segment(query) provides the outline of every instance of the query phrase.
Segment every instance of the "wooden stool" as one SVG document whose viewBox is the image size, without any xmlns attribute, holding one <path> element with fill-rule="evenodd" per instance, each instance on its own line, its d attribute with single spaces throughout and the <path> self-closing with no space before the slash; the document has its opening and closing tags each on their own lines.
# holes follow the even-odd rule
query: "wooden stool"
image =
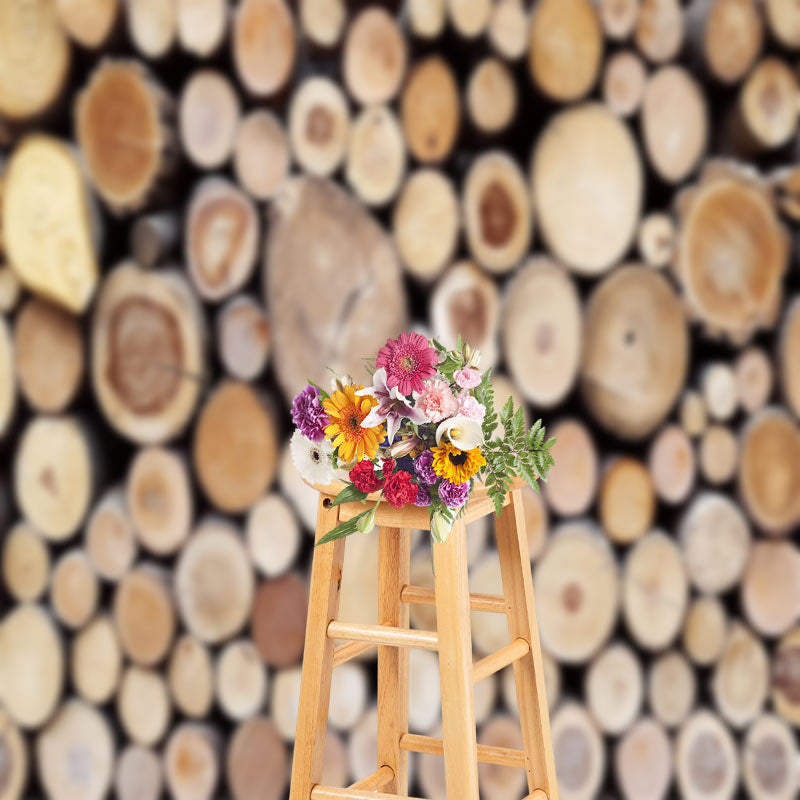
<svg viewBox="0 0 800 800">
<path fill-rule="evenodd" d="M 444 755 L 447 797 L 453 800 L 478 800 L 478 760 L 526 769 L 529 793 L 526 800 L 558 800 L 544 680 L 519 482 L 509 494 L 495 528 L 505 597 L 469 593 L 465 525 L 494 511 L 484 488 L 477 483 L 465 514 L 456 523 L 446 543 L 433 545 L 435 591 L 409 585 L 411 528 L 429 529 L 427 508 L 408 507 L 398 510 L 379 502 L 375 520 L 379 528 L 379 625 L 355 624 L 337 620 L 345 538 L 319 546 L 314 553 L 290 796 L 290 800 L 387 800 L 408 795 L 407 751 Z M 378 645 L 378 759 L 375 773 L 345 789 L 320 785 L 332 672 L 333 668 Z M 524 751 L 476 745 L 473 684 L 513 663 Z M 443 739 L 408 733 L 408 647 L 418 647 L 439 652 Z M 507 614 L 510 644 L 473 664 L 469 609 Z M 341 486 L 321 486 L 316 534 L 317 540 L 340 523 L 365 510 L 363 503 L 331 504 Z M 437 632 L 409 629 L 409 603 L 436 605 Z M 334 640 L 347 640 L 337 647 Z"/>
</svg>

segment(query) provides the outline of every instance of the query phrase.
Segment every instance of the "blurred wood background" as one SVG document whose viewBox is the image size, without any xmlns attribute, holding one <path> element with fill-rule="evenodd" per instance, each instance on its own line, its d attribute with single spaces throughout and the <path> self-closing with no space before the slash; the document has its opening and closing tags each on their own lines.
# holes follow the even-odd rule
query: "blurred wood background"
<svg viewBox="0 0 800 800">
<path fill-rule="evenodd" d="M 408 325 L 453 344 L 459 332 L 482 351 L 501 397 L 513 395 L 553 430 L 557 465 L 542 496 L 524 495 L 561 798 L 788 800 L 797 796 L 800 711 L 800 290 L 795 242 L 800 213 L 798 153 L 800 10 L 795 0 L 411 0 L 383 3 L 315 0 L 0 0 L 0 799 L 275 800 L 286 796 L 297 702 L 316 496 L 298 479 L 288 454 L 289 402 L 307 378 L 328 381 L 328 367 L 362 377 L 362 359 Z M 375 665 L 366 658 L 335 671 L 324 782 L 343 786 L 375 770 Z M 376 536 L 348 540 L 341 618 L 376 622 Z M 475 687 L 481 744 L 519 747 L 512 684 L 503 672 Z M 438 667 L 433 653 L 411 652 L 411 731 L 436 735 L 439 719 Z M 468 529 L 472 591 L 499 593 L 499 566 L 490 527 L 485 520 Z M 481 764 L 480 785 L 485 800 L 513 800 L 526 793 L 521 771 Z M 413 794 L 444 800 L 443 765 L 436 755 L 412 758 Z M 474 612 L 477 657 L 506 642 L 500 619 Z M 411 567 L 413 584 L 432 586 L 429 544 L 418 535 Z M 415 605 L 411 623 L 431 630 L 432 608 Z"/>
</svg>

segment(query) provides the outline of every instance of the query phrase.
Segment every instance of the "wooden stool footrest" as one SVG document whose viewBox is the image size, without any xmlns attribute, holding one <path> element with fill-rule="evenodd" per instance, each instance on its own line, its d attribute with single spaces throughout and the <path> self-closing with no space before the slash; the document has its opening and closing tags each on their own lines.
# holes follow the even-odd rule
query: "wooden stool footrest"
<svg viewBox="0 0 800 800">
<path fill-rule="evenodd" d="M 529 653 L 530 647 L 529 642 L 522 638 L 516 638 L 509 644 L 494 653 L 487 656 L 474 664 L 473 671 L 473 682 L 475 683 L 495 673 L 525 656 Z"/>
<path fill-rule="evenodd" d="M 526 756 L 523 751 L 479 744 L 477 748 L 478 761 L 488 763 L 526 769 Z M 401 735 L 400 742 L 400 749 L 408 751 L 437 755 L 444 755 L 442 739 L 410 733 Z"/>
<path fill-rule="evenodd" d="M 311 794 L 311 800 L 423 800 L 420 798 L 363 790 L 358 790 L 350 788 L 336 788 L 319 785 L 315 785 L 312 789 Z"/>
<path fill-rule="evenodd" d="M 345 644 L 337 646 L 334 650 L 333 663 L 332 665 L 334 668 L 355 658 L 371 649 L 376 645 L 369 642 L 351 641 Z"/>
<path fill-rule="evenodd" d="M 342 622 L 334 620 L 329 623 L 327 629 L 327 636 L 331 639 L 339 639 L 400 647 L 416 647 L 434 651 L 438 649 L 438 636 L 436 632 L 418 630 L 379 625 L 368 625 Z"/>
<path fill-rule="evenodd" d="M 349 789 L 354 790 L 377 791 L 381 790 L 394 779 L 395 775 L 394 771 L 389 765 L 381 765 L 375 772 L 351 785 Z"/>
<path fill-rule="evenodd" d="M 542 789 L 537 789 L 525 797 L 524 800 L 548 800 L 548 795 Z"/>
<path fill-rule="evenodd" d="M 487 594 L 471 593 L 470 598 L 470 604 L 471 610 L 507 614 L 508 608 L 505 599 L 499 596 Z M 401 600 L 406 603 L 432 606 L 436 604 L 434 590 L 406 584 L 401 591 Z"/>
</svg>

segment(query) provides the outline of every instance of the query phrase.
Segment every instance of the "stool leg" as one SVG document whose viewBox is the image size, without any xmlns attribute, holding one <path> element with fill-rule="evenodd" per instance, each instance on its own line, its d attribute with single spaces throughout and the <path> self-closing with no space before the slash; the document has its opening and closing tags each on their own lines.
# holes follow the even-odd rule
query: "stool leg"
<svg viewBox="0 0 800 800">
<path fill-rule="evenodd" d="M 396 777 L 381 791 L 391 794 L 408 795 L 408 754 L 399 747 L 400 736 L 408 731 L 408 648 L 380 645 L 378 652 L 378 767 L 386 765 L 392 768 Z M 409 606 L 400 600 L 402 587 L 409 583 L 410 561 L 410 529 L 380 527 L 379 532 L 379 564 L 378 583 L 379 605 L 379 624 L 405 628 L 409 627 Z"/>
<path fill-rule="evenodd" d="M 514 663 L 513 667 L 524 746 L 528 761 L 527 772 L 529 791 L 544 790 L 548 800 L 557 800 L 558 796 L 540 644 L 536 619 L 531 573 L 525 530 L 524 515 L 520 490 L 515 490 L 496 522 L 496 533 L 505 599 L 509 612 L 508 618 L 509 632 L 512 639 L 519 637 L 529 641 L 529 654 Z"/>
<path fill-rule="evenodd" d="M 473 666 L 465 529 L 462 521 L 457 521 L 446 543 L 433 543 L 436 606 L 442 703 L 442 723 L 447 797 L 459 800 L 478 800 L 477 752 L 472 670 Z"/>
<path fill-rule="evenodd" d="M 289 800 L 309 800 L 313 785 L 320 782 L 330 694 L 334 641 L 327 638 L 327 625 L 337 616 L 345 539 L 339 539 L 314 549 L 313 559 L 295 743 Z M 327 498 L 321 494 L 317 520 L 316 539 L 320 538 L 338 524 L 338 507 L 326 508 L 324 503 Z"/>
</svg>

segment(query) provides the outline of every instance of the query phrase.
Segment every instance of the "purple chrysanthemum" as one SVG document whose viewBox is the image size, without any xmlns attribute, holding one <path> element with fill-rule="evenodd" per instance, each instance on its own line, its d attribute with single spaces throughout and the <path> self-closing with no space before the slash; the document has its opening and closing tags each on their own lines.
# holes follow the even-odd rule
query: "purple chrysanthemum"
<svg viewBox="0 0 800 800">
<path fill-rule="evenodd" d="M 417 496 L 414 502 L 415 505 L 419 507 L 426 507 L 431 505 L 431 499 L 428 490 L 425 486 L 419 485 L 418 486 Z"/>
<path fill-rule="evenodd" d="M 425 450 L 417 457 L 414 463 L 414 469 L 420 480 L 429 485 L 433 484 L 439 479 L 433 469 L 433 452 L 430 450 Z"/>
<path fill-rule="evenodd" d="M 308 385 L 294 397 L 291 414 L 293 421 L 299 430 L 309 439 L 316 442 L 322 441 L 324 437 L 324 427 L 330 423 L 329 418 L 323 408 L 319 389 L 312 385 Z"/>
<path fill-rule="evenodd" d="M 469 482 L 457 483 L 453 483 L 443 479 L 438 488 L 439 496 L 448 508 L 458 508 L 464 505 L 468 498 L 469 494 Z"/>
</svg>

